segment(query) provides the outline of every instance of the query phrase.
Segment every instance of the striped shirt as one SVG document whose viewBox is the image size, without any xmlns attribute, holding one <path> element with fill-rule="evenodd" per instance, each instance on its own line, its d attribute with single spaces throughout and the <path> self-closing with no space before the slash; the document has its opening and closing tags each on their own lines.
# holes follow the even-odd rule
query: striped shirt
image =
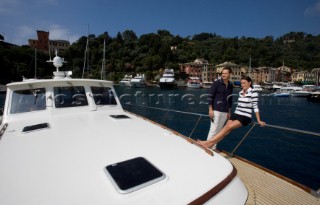
<svg viewBox="0 0 320 205">
<path fill-rule="evenodd" d="M 252 116 L 252 111 L 253 109 L 255 113 L 258 112 L 259 112 L 258 105 L 258 93 L 255 91 L 250 87 L 244 95 L 243 94 L 244 91 L 242 89 L 239 93 L 238 104 L 236 108 L 235 113 L 237 114 L 251 118 Z"/>
</svg>

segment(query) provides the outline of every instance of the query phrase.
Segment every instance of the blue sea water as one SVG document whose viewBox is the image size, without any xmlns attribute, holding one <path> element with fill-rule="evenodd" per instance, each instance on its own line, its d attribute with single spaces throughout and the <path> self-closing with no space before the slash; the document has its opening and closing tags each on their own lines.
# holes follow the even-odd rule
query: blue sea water
<svg viewBox="0 0 320 205">
<path fill-rule="evenodd" d="M 289 131 L 285 131 L 268 127 L 262 127 L 256 126 L 236 151 L 235 154 L 254 162 L 296 181 L 315 190 L 320 189 L 320 137 L 304 134 L 299 134 Z M 173 110 L 202 114 L 207 115 L 208 111 L 207 96 L 208 98 L 208 89 L 198 89 L 180 88 L 172 90 L 163 90 L 157 87 L 135 88 L 115 86 L 116 91 L 123 107 L 125 109 L 155 121 L 194 139 L 205 140 L 209 131 L 210 121 L 208 117 L 202 117 L 181 113 L 171 112 L 166 110 Z M 304 98 L 291 97 L 287 98 L 280 98 L 264 94 L 260 94 L 259 100 L 260 118 L 268 124 L 282 126 L 297 129 L 320 133 L 320 103 L 313 103 Z M 218 148 L 226 151 L 231 152 L 250 128 L 252 126 L 247 126 L 235 130 L 231 133 L 218 144 Z M 237 97 L 233 97 L 233 109 L 236 107 Z M 165 110 L 150 109 L 144 107 L 153 107 L 160 108 Z M 235 96 L 240 90 L 235 88 L 234 92 Z"/>
</svg>

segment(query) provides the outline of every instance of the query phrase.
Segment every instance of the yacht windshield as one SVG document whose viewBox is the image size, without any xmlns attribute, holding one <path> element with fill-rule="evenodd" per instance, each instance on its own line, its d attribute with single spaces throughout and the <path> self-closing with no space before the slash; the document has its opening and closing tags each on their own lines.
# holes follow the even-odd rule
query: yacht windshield
<svg viewBox="0 0 320 205">
<path fill-rule="evenodd" d="M 113 93 L 111 89 L 112 88 L 106 87 L 93 87 L 92 85 L 91 89 L 95 103 L 97 104 L 95 105 L 115 105 L 117 104 Z"/>
<path fill-rule="evenodd" d="M 82 86 L 71 86 L 69 87 L 54 87 L 54 97 L 55 107 L 57 108 L 74 107 L 83 106 L 87 106 L 88 104 L 87 98 L 85 92 L 85 88 Z"/>
<path fill-rule="evenodd" d="M 46 109 L 45 90 L 45 88 L 36 88 L 38 89 L 18 90 L 13 92 L 12 97 L 12 102 L 10 112 L 11 114 L 27 112 L 33 111 L 37 111 Z"/>
</svg>

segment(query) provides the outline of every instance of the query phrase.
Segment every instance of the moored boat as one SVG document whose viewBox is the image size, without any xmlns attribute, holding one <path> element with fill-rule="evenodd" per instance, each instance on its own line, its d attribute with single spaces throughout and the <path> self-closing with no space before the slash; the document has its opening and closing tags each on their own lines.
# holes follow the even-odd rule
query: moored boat
<svg viewBox="0 0 320 205">
<path fill-rule="evenodd" d="M 125 75 L 124 78 L 123 77 L 119 83 L 120 86 L 131 86 L 132 75 Z"/>
<path fill-rule="evenodd" d="M 253 90 L 257 92 L 262 92 L 263 90 L 261 86 L 257 84 L 253 84 Z"/>
<path fill-rule="evenodd" d="M 320 89 L 316 89 L 316 90 L 310 93 L 307 97 L 308 100 L 314 102 L 320 102 Z"/>
<path fill-rule="evenodd" d="M 298 89 L 291 91 L 291 95 L 295 97 L 307 97 L 309 96 L 311 92 L 309 91 L 304 90 L 301 88 L 302 89 Z"/>
<path fill-rule="evenodd" d="M 202 81 L 202 87 L 205 88 L 210 88 L 213 82 L 204 81 L 203 83 Z"/>
<path fill-rule="evenodd" d="M 196 144 L 193 140 L 148 120 L 123 110 L 119 100 L 110 81 L 88 79 L 70 79 L 70 73 L 59 71 L 57 66 L 57 78 L 44 80 L 33 80 L 7 84 L 7 94 L 0 134 L 0 204 L 23 204 L 27 205 L 48 204 L 199 204 L 243 204 L 247 201 L 248 191 L 238 176 L 236 168 L 226 159 L 217 153 L 203 148 Z M 53 63 L 59 59 L 57 55 Z"/>
<path fill-rule="evenodd" d="M 199 77 L 190 77 L 187 82 L 187 87 L 190 88 L 199 88 L 203 87 L 201 85 L 201 81 Z"/>
<path fill-rule="evenodd" d="M 162 77 L 159 80 L 159 84 L 160 88 L 169 89 L 171 89 L 177 87 L 177 83 L 175 78 L 174 75 L 174 70 L 172 69 L 165 69 L 163 75 L 162 73 Z"/>
<path fill-rule="evenodd" d="M 130 80 L 131 87 L 146 87 L 147 84 L 146 83 L 145 79 L 144 74 L 137 74 L 135 77 Z"/>
</svg>

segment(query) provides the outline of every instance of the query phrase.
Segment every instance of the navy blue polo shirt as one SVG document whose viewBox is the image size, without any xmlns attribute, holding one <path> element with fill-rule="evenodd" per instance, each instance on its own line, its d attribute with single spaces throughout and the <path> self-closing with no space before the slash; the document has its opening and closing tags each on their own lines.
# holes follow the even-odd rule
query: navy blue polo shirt
<svg viewBox="0 0 320 205">
<path fill-rule="evenodd" d="M 228 109 L 232 107 L 232 98 L 233 86 L 229 81 L 227 87 L 226 85 L 221 78 L 212 83 L 209 93 L 211 95 L 209 98 L 209 107 L 210 105 L 214 108 L 212 109 L 221 112 L 227 112 L 230 110 Z"/>
</svg>

